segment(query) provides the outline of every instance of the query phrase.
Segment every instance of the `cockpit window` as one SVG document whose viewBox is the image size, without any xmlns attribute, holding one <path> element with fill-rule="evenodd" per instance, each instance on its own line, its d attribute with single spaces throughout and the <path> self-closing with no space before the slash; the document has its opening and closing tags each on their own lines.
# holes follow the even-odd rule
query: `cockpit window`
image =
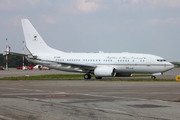
<svg viewBox="0 0 180 120">
<path fill-rule="evenodd" d="M 165 62 L 167 60 L 163 59 L 157 59 L 158 62 Z"/>
</svg>

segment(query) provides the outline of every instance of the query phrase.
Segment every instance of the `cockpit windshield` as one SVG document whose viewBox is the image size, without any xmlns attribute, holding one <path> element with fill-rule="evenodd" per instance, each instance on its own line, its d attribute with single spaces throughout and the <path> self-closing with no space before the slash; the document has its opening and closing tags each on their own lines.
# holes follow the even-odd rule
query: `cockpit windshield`
<svg viewBox="0 0 180 120">
<path fill-rule="evenodd" d="M 165 62 L 167 60 L 163 59 L 157 59 L 158 62 Z"/>
</svg>

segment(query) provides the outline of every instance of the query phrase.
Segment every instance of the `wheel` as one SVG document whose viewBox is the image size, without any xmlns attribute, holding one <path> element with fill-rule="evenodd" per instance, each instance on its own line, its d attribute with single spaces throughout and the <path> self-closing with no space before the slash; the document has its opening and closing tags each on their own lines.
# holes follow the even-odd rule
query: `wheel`
<svg viewBox="0 0 180 120">
<path fill-rule="evenodd" d="M 94 77 L 97 79 L 102 79 L 102 77 Z"/>
<path fill-rule="evenodd" d="M 85 74 L 84 77 L 84 79 L 91 79 L 91 75 L 89 74 Z"/>
<path fill-rule="evenodd" d="M 156 79 L 156 76 L 151 76 L 151 79 Z"/>
</svg>

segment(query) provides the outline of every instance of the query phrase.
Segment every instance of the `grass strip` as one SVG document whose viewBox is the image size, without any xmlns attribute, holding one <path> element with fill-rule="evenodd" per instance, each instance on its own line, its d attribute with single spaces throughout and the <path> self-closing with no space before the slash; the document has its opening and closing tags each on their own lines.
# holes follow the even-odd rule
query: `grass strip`
<svg viewBox="0 0 180 120">
<path fill-rule="evenodd" d="M 60 80 L 62 79 L 67 80 L 65 79 L 70 80 L 77 80 L 78 78 L 78 80 L 83 78 L 83 75 L 81 74 L 52 74 L 50 75 L 44 75 L 30 76 L 24 76 L 12 77 L 8 77 L 0 78 L 0 80 Z"/>
<path fill-rule="evenodd" d="M 8 77 L 0 78 L 0 80 L 84 80 L 84 74 L 53 74 L 49 75 L 44 75 L 30 76 L 26 76 L 12 77 Z M 155 81 L 159 82 L 161 81 L 172 82 L 176 80 L 174 79 L 158 79 L 142 78 L 136 78 L 139 77 L 146 77 L 151 75 L 136 74 L 138 75 L 134 74 L 136 75 L 133 75 L 133 77 L 123 78 L 116 77 L 112 78 L 108 78 L 104 77 L 104 78 L 100 80 L 96 80 L 94 76 L 95 75 L 92 75 L 92 79 L 86 80 L 87 81 L 94 81 L 92 80 L 101 81 L 128 81 L 130 82 L 135 81 L 139 82 L 144 81 L 150 82 Z"/>
</svg>

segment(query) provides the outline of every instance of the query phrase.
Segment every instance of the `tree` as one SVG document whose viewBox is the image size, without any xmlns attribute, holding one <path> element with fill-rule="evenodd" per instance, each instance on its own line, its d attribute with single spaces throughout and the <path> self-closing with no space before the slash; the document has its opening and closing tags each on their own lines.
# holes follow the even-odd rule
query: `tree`
<svg viewBox="0 0 180 120">
<path fill-rule="evenodd" d="M 11 68 L 16 68 L 18 66 L 22 66 L 22 56 L 13 55 L 9 54 L 8 57 L 8 67 Z M 6 62 L 6 55 L 0 54 L 0 66 L 4 66 L 5 68 Z M 24 60 L 25 66 L 32 65 L 36 65 L 34 63 L 28 62 L 26 59 Z"/>
<path fill-rule="evenodd" d="M 0 66 L 3 66 L 3 61 L 4 57 L 3 59 L 3 54 L 0 54 Z"/>
</svg>

